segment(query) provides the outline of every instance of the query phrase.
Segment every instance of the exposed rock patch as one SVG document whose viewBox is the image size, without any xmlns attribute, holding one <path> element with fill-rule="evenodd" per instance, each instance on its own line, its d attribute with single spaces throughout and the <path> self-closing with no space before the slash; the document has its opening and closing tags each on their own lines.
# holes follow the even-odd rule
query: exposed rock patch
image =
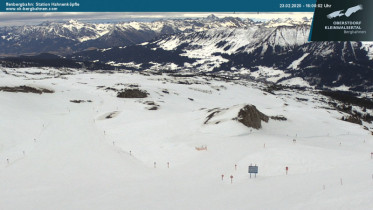
<svg viewBox="0 0 373 210">
<path fill-rule="evenodd" d="M 89 100 L 70 100 L 70 102 L 75 103 L 84 103 L 88 102 L 89 103 L 93 101 Z"/>
<path fill-rule="evenodd" d="M 349 116 L 347 117 L 342 117 L 342 120 L 345 121 L 352 123 L 353 123 L 357 124 L 362 125 L 362 122 L 358 117 L 354 116 Z"/>
<path fill-rule="evenodd" d="M 158 110 L 158 106 L 153 106 L 149 108 L 147 109 L 149 110 Z"/>
<path fill-rule="evenodd" d="M 22 85 L 23 86 L 10 87 L 4 86 L 6 87 L 0 87 L 0 91 L 9 92 L 13 92 L 30 93 L 34 93 L 38 94 L 47 93 L 55 93 L 53 92 L 55 91 L 44 88 L 38 88 Z"/>
<path fill-rule="evenodd" d="M 145 101 L 144 104 L 149 106 L 151 106 L 146 109 L 150 110 L 158 110 L 160 106 L 153 101 Z"/>
<path fill-rule="evenodd" d="M 113 112 L 109 114 L 104 118 L 109 119 L 110 119 L 118 115 L 120 113 L 116 111 L 114 112 Z"/>
<path fill-rule="evenodd" d="M 287 118 L 281 115 L 277 115 L 279 116 L 271 116 L 270 119 L 281 121 L 286 121 L 287 119 Z"/>
<path fill-rule="evenodd" d="M 117 91 L 117 89 L 111 87 L 107 87 L 104 89 L 108 91 L 109 90 L 113 91 Z"/>
<path fill-rule="evenodd" d="M 139 84 L 127 84 L 128 87 L 133 88 L 138 88 L 139 86 Z"/>
<path fill-rule="evenodd" d="M 138 89 L 125 89 L 117 93 L 117 97 L 120 98 L 145 98 L 149 95 L 148 94 L 146 91 Z"/>
<path fill-rule="evenodd" d="M 207 117 L 204 123 L 205 124 L 207 124 L 216 114 L 220 113 L 220 110 L 216 109 L 216 110 L 211 112 Z"/>
<path fill-rule="evenodd" d="M 301 101 L 305 102 L 309 100 L 305 98 L 301 98 L 297 97 L 296 98 L 297 101 Z"/>
<path fill-rule="evenodd" d="M 155 106 L 157 104 L 153 101 L 145 101 L 144 104 L 149 105 Z"/>
<path fill-rule="evenodd" d="M 269 117 L 264 114 L 257 109 L 254 105 L 247 105 L 240 109 L 240 110 L 238 114 L 237 120 L 243 124 L 248 127 L 253 127 L 251 128 L 259 129 L 262 127 L 261 122 L 261 121 L 268 122 L 269 118 Z"/>
<path fill-rule="evenodd" d="M 253 105 L 236 105 L 229 108 L 216 108 L 208 110 L 208 115 L 205 120 L 203 124 L 219 124 L 230 121 L 234 120 L 239 122 L 250 128 L 260 129 L 262 126 L 261 121 L 268 122 L 270 118 L 266 115 L 261 112 Z M 275 116 L 274 118 L 278 120 L 286 120 L 286 118 L 282 116 Z"/>
<path fill-rule="evenodd" d="M 103 115 L 97 118 L 98 120 L 102 120 L 109 119 L 113 118 L 119 115 L 120 112 L 118 111 L 112 111 L 114 112 L 110 112 Z"/>
</svg>

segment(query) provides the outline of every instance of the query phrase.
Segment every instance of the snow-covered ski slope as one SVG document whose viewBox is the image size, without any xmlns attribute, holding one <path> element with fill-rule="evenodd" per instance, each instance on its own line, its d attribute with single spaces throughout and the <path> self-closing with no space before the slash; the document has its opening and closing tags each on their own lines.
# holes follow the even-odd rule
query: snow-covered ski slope
<svg viewBox="0 0 373 210">
<path fill-rule="evenodd" d="M 274 95 L 264 92 L 260 84 L 242 81 L 227 82 L 201 78 L 176 78 L 164 75 L 145 75 L 130 73 L 88 73 L 73 70 L 66 76 L 59 70 L 30 68 L 26 69 L 1 69 L 0 74 L 0 86 L 16 86 L 25 85 L 50 89 L 56 92 L 39 94 L 29 93 L 0 92 L 0 209 L 9 210 L 31 209 L 44 210 L 145 209 L 163 210 L 168 209 L 202 210 L 217 209 L 245 210 L 250 209 L 373 209 L 373 160 L 370 155 L 373 150 L 373 136 L 361 126 L 339 120 L 343 114 L 328 108 L 327 104 L 320 101 L 321 96 L 310 91 L 284 91 Z M 259 130 L 251 129 L 234 120 L 234 110 L 244 104 L 253 104 L 266 115 L 284 115 L 288 121 L 271 121 L 262 124 L 263 128 Z M 136 85 L 149 93 L 149 98 L 131 99 L 117 98 L 115 91 L 106 88 L 121 89 Z M 211 108 L 232 108 L 217 117 L 220 123 L 204 124 Z M 250 179 L 247 167 L 251 164 L 259 166 L 259 175 Z M 69 100 L 91 100 L 92 102 L 73 103 Z M 148 110 L 157 105 L 159 110 Z M 207 150 L 195 150 L 206 146 Z M 192 84 L 177 84 L 187 81 Z M 289 167 L 288 176 L 284 167 Z M 371 129 L 372 124 L 364 124 Z M 229 178 L 233 174 L 233 184 Z"/>
</svg>

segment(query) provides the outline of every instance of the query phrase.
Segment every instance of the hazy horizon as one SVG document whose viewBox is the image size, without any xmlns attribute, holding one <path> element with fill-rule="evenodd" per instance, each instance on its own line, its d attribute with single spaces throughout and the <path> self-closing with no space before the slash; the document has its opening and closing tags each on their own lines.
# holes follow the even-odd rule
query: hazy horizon
<svg viewBox="0 0 373 210">
<path fill-rule="evenodd" d="M 198 18 L 204 18 L 212 14 L 220 18 L 229 17 L 249 18 L 258 21 L 264 21 L 276 18 L 288 18 L 299 19 L 305 17 L 312 18 L 313 14 L 312 12 L 296 12 L 291 13 L 287 12 L 279 13 L 228 13 L 225 12 L 217 13 L 206 12 L 200 13 L 194 13 L 166 12 L 168 13 L 150 12 L 145 13 L 139 12 L 97 12 L 93 13 L 81 12 L 57 12 L 55 13 L 0 13 L 0 20 L 1 18 L 0 26 L 36 25 L 46 21 L 61 22 L 73 19 L 81 22 L 96 23 L 104 23 L 127 22 L 132 21 L 145 22 L 154 21 L 162 19 L 175 19 Z"/>
</svg>

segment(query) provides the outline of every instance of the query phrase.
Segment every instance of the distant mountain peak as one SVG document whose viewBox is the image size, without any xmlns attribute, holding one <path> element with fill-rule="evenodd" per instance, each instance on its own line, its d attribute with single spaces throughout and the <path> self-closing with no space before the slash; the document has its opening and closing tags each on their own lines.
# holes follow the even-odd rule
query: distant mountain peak
<svg viewBox="0 0 373 210">
<path fill-rule="evenodd" d="M 211 14 L 204 19 L 208 20 L 219 20 L 219 18 L 213 14 Z"/>
<path fill-rule="evenodd" d="M 44 21 L 39 24 L 37 25 L 40 26 L 48 26 L 52 24 L 54 22 L 50 21 Z"/>
<path fill-rule="evenodd" d="M 80 22 L 78 22 L 78 20 L 71 19 L 67 21 L 67 23 L 72 24 L 80 24 Z"/>
</svg>

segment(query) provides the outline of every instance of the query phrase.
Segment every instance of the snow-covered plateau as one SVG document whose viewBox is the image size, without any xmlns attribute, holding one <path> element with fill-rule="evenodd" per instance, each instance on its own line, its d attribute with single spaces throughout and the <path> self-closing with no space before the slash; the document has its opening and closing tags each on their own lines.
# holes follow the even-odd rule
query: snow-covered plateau
<svg viewBox="0 0 373 210">
<path fill-rule="evenodd" d="M 92 72 L 70 69 L 36 68 L 0 68 L 0 145 L 0 209 L 9 210 L 31 209 L 38 210 L 151 209 L 200 210 L 221 209 L 243 210 L 252 209 L 326 209 L 372 209 L 373 203 L 373 123 L 364 122 L 360 125 L 341 120 L 346 114 L 333 108 L 330 104 L 331 99 L 310 88 L 305 90 L 287 89 L 269 92 L 265 84 L 241 80 L 227 80 L 202 76 L 177 77 L 170 75 L 127 72 Z M 283 116 L 286 120 L 269 119 L 267 123 L 262 121 L 262 129 L 249 128 L 237 120 L 237 113 L 246 104 L 254 104 L 259 111 L 268 116 Z M 117 93 L 126 88 L 137 88 L 148 93 L 147 98 L 118 98 Z M 247 173 L 250 164 L 258 166 L 259 172 L 256 177 Z M 221 111 L 210 118 L 213 110 Z M 372 109 L 364 110 L 372 115 Z M 291 66 L 296 68 L 296 62 Z M 266 73 L 264 67 L 261 72 Z"/>
</svg>

